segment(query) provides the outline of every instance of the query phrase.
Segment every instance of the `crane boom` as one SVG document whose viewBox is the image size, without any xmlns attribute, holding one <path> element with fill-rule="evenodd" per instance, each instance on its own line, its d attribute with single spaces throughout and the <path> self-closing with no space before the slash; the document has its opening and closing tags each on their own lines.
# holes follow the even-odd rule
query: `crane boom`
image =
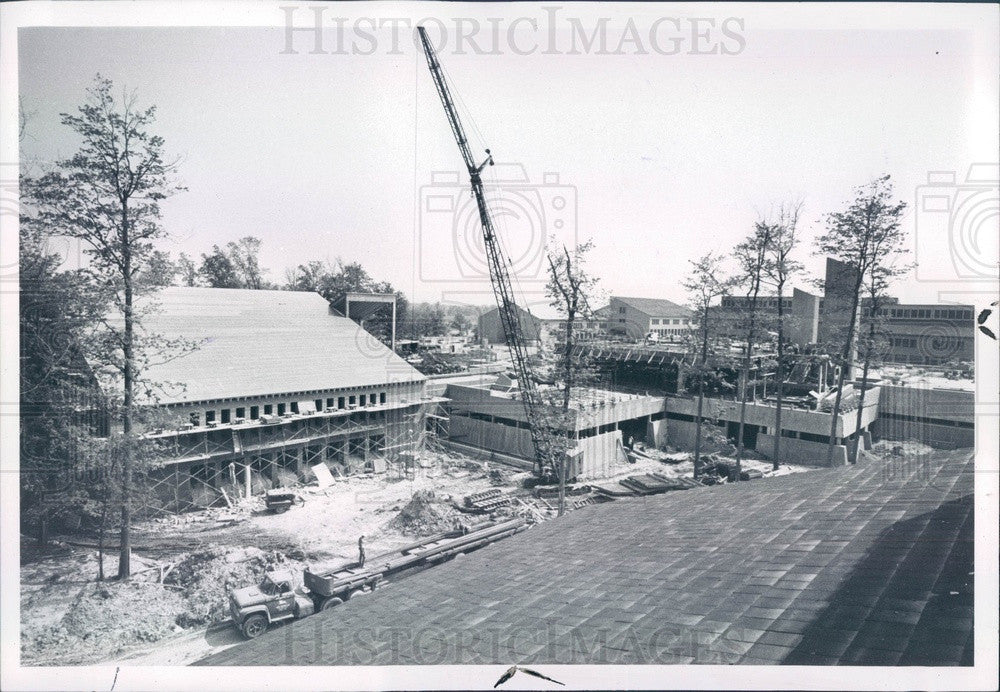
<svg viewBox="0 0 1000 692">
<path fill-rule="evenodd" d="M 481 172 L 486 165 L 494 165 L 490 150 L 486 149 L 487 159 L 481 164 L 477 165 L 470 149 L 468 141 L 434 50 L 423 27 L 418 27 L 419 35 L 431 74 L 450 126 L 468 170 L 472 192 L 477 202 L 492 286 L 520 392 L 535 453 L 535 469 L 538 474 L 544 473 L 549 460 L 547 439 L 539 420 L 543 402 L 539 393 L 529 360 L 514 295 L 507 261 L 500 248 L 484 194 Z"/>
</svg>

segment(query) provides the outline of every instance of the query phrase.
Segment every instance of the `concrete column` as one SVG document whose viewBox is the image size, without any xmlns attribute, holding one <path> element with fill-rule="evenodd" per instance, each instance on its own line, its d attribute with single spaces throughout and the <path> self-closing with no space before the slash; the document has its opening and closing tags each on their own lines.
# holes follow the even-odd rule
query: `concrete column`
<svg viewBox="0 0 1000 692">
<path fill-rule="evenodd" d="M 251 473 L 250 464 L 246 463 L 244 467 L 245 497 L 249 499 L 252 495 L 252 490 Z"/>
</svg>

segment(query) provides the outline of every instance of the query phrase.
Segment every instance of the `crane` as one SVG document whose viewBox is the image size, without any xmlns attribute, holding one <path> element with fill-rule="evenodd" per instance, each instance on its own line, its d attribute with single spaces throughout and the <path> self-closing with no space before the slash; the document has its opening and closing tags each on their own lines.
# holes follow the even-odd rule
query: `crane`
<svg viewBox="0 0 1000 692">
<path fill-rule="evenodd" d="M 486 159 L 478 165 L 474 158 L 438 59 L 423 27 L 418 27 L 418 32 L 432 78 L 469 174 L 471 189 L 477 203 L 482 229 L 491 282 L 520 393 L 535 453 L 535 473 L 541 476 L 552 474 L 549 440 L 544 426 L 540 424 L 541 412 L 544 406 L 528 356 L 514 295 L 508 266 L 509 262 L 501 250 L 485 198 L 481 174 L 485 167 L 494 163 L 490 149 L 485 149 Z"/>
</svg>

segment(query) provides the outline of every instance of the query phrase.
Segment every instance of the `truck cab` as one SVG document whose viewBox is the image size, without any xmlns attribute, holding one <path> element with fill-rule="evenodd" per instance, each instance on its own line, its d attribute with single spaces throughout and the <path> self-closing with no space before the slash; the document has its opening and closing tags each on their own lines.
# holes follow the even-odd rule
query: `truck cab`
<svg viewBox="0 0 1000 692">
<path fill-rule="evenodd" d="M 246 638 L 255 638 L 263 634 L 271 623 L 294 618 L 304 617 L 315 611 L 312 599 L 300 590 L 296 590 L 293 574 L 286 570 L 275 570 L 267 573 L 259 585 L 235 589 L 230 592 L 230 611 L 235 625 Z"/>
</svg>

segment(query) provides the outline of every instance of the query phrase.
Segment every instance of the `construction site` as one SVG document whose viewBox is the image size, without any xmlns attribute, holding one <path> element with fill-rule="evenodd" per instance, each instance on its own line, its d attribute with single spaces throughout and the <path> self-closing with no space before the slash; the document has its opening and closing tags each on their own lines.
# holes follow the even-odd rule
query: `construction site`
<svg viewBox="0 0 1000 692">
<path fill-rule="evenodd" d="M 421 28 L 421 47 L 475 200 L 494 305 L 485 307 L 478 336 L 446 335 L 436 341 L 398 340 L 395 295 L 348 291 L 332 302 L 316 292 L 173 286 L 158 291 L 143 327 L 189 348 L 145 369 L 158 394 L 138 403 L 150 412 L 141 434 L 153 466 L 131 531 L 132 579 L 95 582 L 98 563 L 111 575 L 117 555 L 112 533 L 99 545 L 79 524 L 54 527 L 43 547 L 21 534 L 21 660 L 23 665 L 315 665 L 351 663 L 346 654 L 302 646 L 286 661 L 281 638 L 307 637 L 308 627 L 336 631 L 340 617 L 360 628 L 367 608 L 397 610 L 410 626 L 441 625 L 427 597 L 431 593 L 471 631 L 493 616 L 512 626 L 533 620 L 530 609 L 509 610 L 484 587 L 490 573 L 507 600 L 506 581 L 522 584 L 564 643 L 576 630 L 666 620 L 709 641 L 653 663 L 912 663 L 941 633 L 926 621 L 938 617 L 959 642 L 940 655 L 949 664 L 971 665 L 971 459 L 975 442 L 972 306 L 953 307 L 946 356 L 896 341 L 900 353 L 863 372 L 824 344 L 860 316 L 840 311 L 832 298 L 850 271 L 829 259 L 824 298 L 796 290 L 786 308 L 807 318 L 794 324 L 780 369 L 768 333 L 755 344 L 734 326 L 714 335 L 710 360 L 691 346 L 698 315 L 665 299 L 612 296 L 567 348 L 570 325 L 537 320 L 523 309 L 480 177 L 494 157 L 472 152 L 437 55 Z M 882 534 L 907 521 L 916 521 L 888 539 L 902 573 L 920 560 L 898 546 L 933 534 L 939 571 L 914 595 L 884 574 L 855 576 L 855 563 L 881 546 Z M 866 632 L 837 649 L 814 627 L 825 607 L 835 628 Z M 883 628 L 868 636 L 868 617 L 882 597 L 894 598 Z M 95 436 L 106 438 L 122 430 L 94 404 Z M 896 626 L 933 629 L 918 645 L 897 638 Z M 711 311 L 722 321 L 746 304 L 727 295 Z M 513 653 L 529 661 L 553 662 L 534 643 Z M 377 309 L 388 315 L 384 335 L 364 326 Z M 575 571 L 572 580 L 547 571 L 546 555 Z M 850 583 L 855 577 L 880 588 L 870 600 Z M 641 574 L 670 593 L 635 591 Z M 826 594 L 818 604 L 802 606 L 811 587 Z M 783 298 L 768 296 L 760 311 L 773 311 Z M 909 339 L 910 329 L 896 324 L 893 339 Z M 399 664 L 380 649 L 375 664 Z M 539 571 L 513 553 L 534 554 Z M 402 663 L 426 662 L 411 651 Z M 481 662 L 508 660 L 483 652 Z M 414 599 L 408 584 L 426 587 Z M 478 600 L 491 612 L 474 615 Z M 571 386 L 570 367 L 582 370 Z"/>
</svg>

